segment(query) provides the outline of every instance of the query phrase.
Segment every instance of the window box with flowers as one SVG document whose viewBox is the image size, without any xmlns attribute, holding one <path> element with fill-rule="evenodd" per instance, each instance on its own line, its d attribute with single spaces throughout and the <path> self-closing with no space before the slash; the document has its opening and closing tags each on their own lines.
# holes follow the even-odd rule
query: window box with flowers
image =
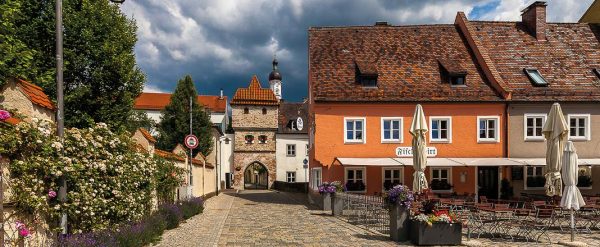
<svg viewBox="0 0 600 247">
<path fill-rule="evenodd" d="M 246 144 L 250 144 L 254 143 L 254 136 L 252 135 L 246 135 L 245 138 L 245 142 Z"/>
</svg>

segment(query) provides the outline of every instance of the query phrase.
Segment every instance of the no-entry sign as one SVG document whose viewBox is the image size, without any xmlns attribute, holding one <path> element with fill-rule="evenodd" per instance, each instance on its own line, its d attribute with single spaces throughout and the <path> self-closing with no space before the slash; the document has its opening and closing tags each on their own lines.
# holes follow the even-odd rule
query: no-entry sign
<svg viewBox="0 0 600 247">
<path fill-rule="evenodd" d="M 192 149 L 196 148 L 197 147 L 199 143 L 198 138 L 194 135 L 187 135 L 184 140 L 184 142 L 187 148 Z"/>
</svg>

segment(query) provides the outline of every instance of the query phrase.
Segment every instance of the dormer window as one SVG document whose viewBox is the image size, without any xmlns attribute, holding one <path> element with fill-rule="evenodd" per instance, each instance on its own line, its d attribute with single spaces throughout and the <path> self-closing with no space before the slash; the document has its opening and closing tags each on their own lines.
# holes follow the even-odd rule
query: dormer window
<svg viewBox="0 0 600 247">
<path fill-rule="evenodd" d="M 537 69 L 524 69 L 524 71 L 532 82 L 533 85 L 536 86 L 548 86 L 548 82 L 545 80 Z"/>
<path fill-rule="evenodd" d="M 453 86 L 465 86 L 465 79 L 466 75 L 450 75 L 450 85 Z"/>
<path fill-rule="evenodd" d="M 593 71 L 596 76 L 600 79 L 600 70 L 596 68 L 594 68 Z"/>
<path fill-rule="evenodd" d="M 449 59 L 438 59 L 438 63 L 439 62 L 442 81 L 447 81 L 451 86 L 456 87 L 461 87 L 466 86 L 466 78 L 467 72 L 457 61 Z"/>
<path fill-rule="evenodd" d="M 263 144 L 267 143 L 267 136 L 265 135 L 260 135 L 258 139 L 259 141 L 259 143 Z"/>
<path fill-rule="evenodd" d="M 294 120 L 289 120 L 287 126 L 289 129 L 296 130 L 297 128 L 297 122 Z"/>
<path fill-rule="evenodd" d="M 254 136 L 252 135 L 246 135 L 245 138 L 245 142 L 246 144 L 250 144 L 254 143 Z"/>
<path fill-rule="evenodd" d="M 377 87 L 377 84 L 378 74 L 376 66 L 374 62 L 358 61 L 355 60 L 355 73 L 356 81 L 362 85 L 364 87 Z"/>
</svg>

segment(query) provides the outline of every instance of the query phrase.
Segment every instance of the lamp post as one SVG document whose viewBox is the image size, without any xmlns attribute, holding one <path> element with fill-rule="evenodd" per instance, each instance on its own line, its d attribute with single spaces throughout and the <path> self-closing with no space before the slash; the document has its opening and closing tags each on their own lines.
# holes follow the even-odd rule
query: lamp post
<svg viewBox="0 0 600 247">
<path fill-rule="evenodd" d="M 56 115 L 57 127 L 57 134 L 61 142 L 63 142 L 64 132 L 64 115 L 63 72 L 63 28 L 62 5 L 62 0 L 55 0 L 55 13 L 56 21 L 55 19 L 56 51 L 56 72 L 57 94 L 57 111 Z M 64 203 L 66 200 L 66 195 L 67 189 L 64 174 L 60 179 L 60 186 L 58 196 L 59 200 Z M 61 234 L 67 234 L 67 215 L 64 211 L 61 215 L 59 224 L 62 230 Z M 122 3 L 126 0 L 108 0 L 114 3 Z"/>
</svg>

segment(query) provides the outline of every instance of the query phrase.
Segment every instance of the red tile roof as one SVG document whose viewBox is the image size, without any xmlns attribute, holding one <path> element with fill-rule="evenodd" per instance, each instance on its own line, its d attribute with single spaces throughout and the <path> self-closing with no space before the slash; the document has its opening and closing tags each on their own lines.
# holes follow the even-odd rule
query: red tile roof
<svg viewBox="0 0 600 247">
<path fill-rule="evenodd" d="M 170 102 L 171 94 L 165 93 L 141 93 L 136 99 L 134 103 L 134 109 L 141 110 L 161 110 L 165 108 Z M 212 112 L 223 113 L 226 111 L 227 97 L 220 98 L 220 96 L 206 95 L 198 95 L 198 102 L 202 105 L 207 108 Z"/>
<path fill-rule="evenodd" d="M 248 88 L 238 88 L 230 104 L 241 104 L 264 105 L 277 105 L 280 103 L 272 91 L 268 88 L 262 88 L 258 79 L 255 74 L 252 78 Z"/>
<path fill-rule="evenodd" d="M 139 129 L 142 134 L 148 141 L 152 143 L 156 143 L 157 142 L 155 138 L 145 129 L 143 128 L 139 128 Z"/>
<path fill-rule="evenodd" d="M 315 101 L 339 101 L 352 102 L 361 101 L 365 102 L 380 101 L 392 102 L 417 101 L 502 101 L 500 94 L 490 86 L 479 65 L 475 62 L 472 52 L 457 27 L 451 23 L 443 25 L 341 27 L 318 27 L 309 29 L 309 89 Z M 442 72 L 440 61 L 453 61 L 443 63 L 450 70 L 460 70 L 466 72 L 466 87 L 453 87 L 448 84 L 449 78 Z M 356 81 L 357 65 L 361 71 L 378 73 L 377 87 L 364 87 Z"/>
<path fill-rule="evenodd" d="M 538 41 L 533 35 L 529 33 L 522 22 L 505 22 L 471 21 L 469 22 L 474 28 L 469 30 L 471 35 L 488 53 L 491 62 L 497 72 L 494 76 L 503 80 L 508 90 L 512 91 L 512 99 L 518 101 L 600 101 L 600 78 L 592 72 L 594 68 L 600 68 L 600 26 L 592 24 L 574 23 L 547 23 L 546 40 Z M 536 68 L 548 83 L 548 87 L 540 87 L 534 86 L 524 71 L 525 68 Z"/>
<path fill-rule="evenodd" d="M 181 156 L 174 154 L 174 153 L 158 149 L 155 149 L 154 151 L 156 155 L 166 159 L 175 160 L 185 162 L 185 158 Z"/>
<path fill-rule="evenodd" d="M 44 93 L 42 88 L 38 86 L 23 80 L 19 79 L 17 79 L 17 84 L 21 88 L 23 93 L 30 99 L 33 104 L 46 108 L 50 110 L 55 110 L 55 107 L 53 103 L 45 93 Z"/>
</svg>

